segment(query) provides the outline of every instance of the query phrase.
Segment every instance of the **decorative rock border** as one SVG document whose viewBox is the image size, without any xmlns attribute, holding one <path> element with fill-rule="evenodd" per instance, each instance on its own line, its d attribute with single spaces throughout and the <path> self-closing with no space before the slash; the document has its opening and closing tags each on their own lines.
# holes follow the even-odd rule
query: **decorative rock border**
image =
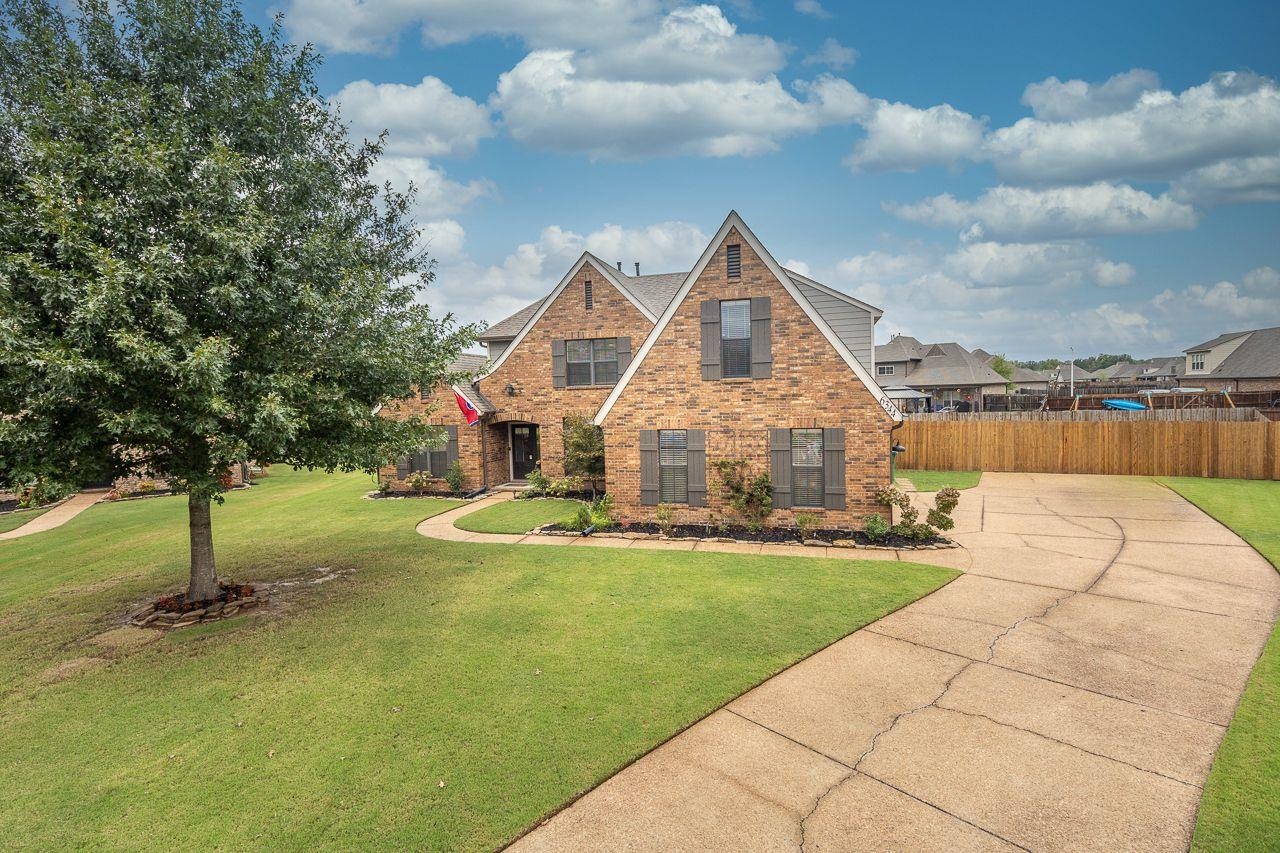
<svg viewBox="0 0 1280 853">
<path fill-rule="evenodd" d="M 130 614 L 126 624 L 136 627 L 147 627 L 165 630 L 181 628 L 200 623 L 218 621 L 235 615 L 240 612 L 269 603 L 270 594 L 266 589 L 256 592 L 251 596 L 223 602 L 216 602 L 207 607 L 186 612 L 161 611 L 152 603 Z"/>
<path fill-rule="evenodd" d="M 656 533 L 623 532 L 609 531 L 593 534 L 589 537 L 584 537 L 582 533 L 574 531 L 546 529 L 550 526 L 545 524 L 530 531 L 529 535 L 587 538 L 643 540 L 654 541 L 679 541 L 775 545 L 798 547 L 830 547 L 861 550 L 896 551 L 941 550 L 960 548 L 959 544 L 951 540 L 927 544 L 894 546 L 869 544 L 862 544 L 853 539 L 838 539 L 831 542 L 817 539 L 811 539 L 800 542 L 796 541 L 776 542 L 761 542 L 719 536 L 715 537 L 671 537 Z"/>
</svg>

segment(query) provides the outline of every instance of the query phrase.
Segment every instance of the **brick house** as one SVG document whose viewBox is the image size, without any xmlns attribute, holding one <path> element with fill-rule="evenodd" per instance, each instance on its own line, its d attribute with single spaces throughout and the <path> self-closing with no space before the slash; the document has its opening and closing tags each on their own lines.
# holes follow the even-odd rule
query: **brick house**
<svg viewBox="0 0 1280 853">
<path fill-rule="evenodd" d="M 459 460 L 469 489 L 522 481 L 535 466 L 552 478 L 564 475 L 563 423 L 570 414 L 592 419 L 603 428 L 606 448 L 606 484 L 622 517 L 649 519 L 659 503 L 671 504 L 680 522 L 728 516 L 715 485 L 714 466 L 719 459 L 745 459 L 752 470 L 772 474 L 775 508 L 770 524 L 788 524 L 799 511 L 824 515 L 824 524 L 849 526 L 876 509 L 871 494 L 889 481 L 890 430 L 901 421 L 900 413 L 875 383 L 873 328 L 882 311 L 778 265 L 736 213 L 730 214 L 691 272 L 632 276 L 585 252 L 548 295 L 489 328 L 481 337 L 489 358 L 470 383 L 442 387 L 421 398 L 387 406 L 387 416 L 433 408 L 429 420 L 449 428 L 449 443 L 434 450 L 438 463 Z M 434 470 L 429 449 L 381 470 L 397 489 L 414 470 Z M 482 414 L 479 425 L 468 427 L 453 399 L 456 390 Z"/>
<path fill-rule="evenodd" d="M 1230 332 L 1185 350 L 1185 369 L 1179 380 L 1182 387 L 1199 387 L 1214 391 L 1259 392 L 1280 391 L 1280 327 Z"/>
</svg>

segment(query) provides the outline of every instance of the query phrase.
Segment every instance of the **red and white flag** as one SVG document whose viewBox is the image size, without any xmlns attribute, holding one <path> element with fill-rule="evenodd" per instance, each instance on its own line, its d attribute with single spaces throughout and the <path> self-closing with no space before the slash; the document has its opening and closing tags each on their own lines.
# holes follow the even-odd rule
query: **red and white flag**
<svg viewBox="0 0 1280 853">
<path fill-rule="evenodd" d="M 468 425 L 475 425 L 480 420 L 480 414 L 476 408 L 459 392 L 455 390 L 455 396 L 457 404 L 459 408 L 466 420 Z"/>
</svg>

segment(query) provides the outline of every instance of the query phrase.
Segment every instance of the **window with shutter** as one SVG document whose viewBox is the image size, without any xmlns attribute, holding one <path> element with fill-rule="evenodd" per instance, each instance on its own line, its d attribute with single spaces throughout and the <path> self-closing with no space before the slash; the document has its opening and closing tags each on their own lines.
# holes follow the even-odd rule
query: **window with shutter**
<svg viewBox="0 0 1280 853">
<path fill-rule="evenodd" d="M 586 280 L 584 283 L 584 300 L 586 310 L 593 310 L 593 286 L 591 280 Z"/>
<path fill-rule="evenodd" d="M 432 477 L 441 478 L 445 476 L 448 466 L 447 451 L 443 446 L 439 449 L 431 449 L 429 455 L 429 472 Z"/>
<path fill-rule="evenodd" d="M 722 378 L 751 377 L 751 300 L 731 300 L 720 302 L 721 352 L 721 374 Z"/>
<path fill-rule="evenodd" d="M 728 278 L 741 278 L 741 246 L 736 244 L 726 246 L 727 274 Z"/>
<path fill-rule="evenodd" d="M 686 430 L 660 430 L 659 435 L 659 502 L 664 503 L 688 503 L 688 438 Z"/>
<path fill-rule="evenodd" d="M 618 378 L 618 354 L 616 337 L 601 339 L 573 340 L 565 341 L 566 370 L 566 385 L 571 386 L 614 385 Z"/>
<path fill-rule="evenodd" d="M 825 507 L 824 490 L 823 443 L 823 429 L 791 429 L 792 504 L 795 507 Z"/>
</svg>

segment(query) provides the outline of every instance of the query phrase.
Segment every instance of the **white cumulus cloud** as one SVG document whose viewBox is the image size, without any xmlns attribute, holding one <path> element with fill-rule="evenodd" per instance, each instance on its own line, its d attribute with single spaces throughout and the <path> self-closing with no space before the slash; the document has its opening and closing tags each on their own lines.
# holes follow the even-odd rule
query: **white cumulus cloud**
<svg viewBox="0 0 1280 853">
<path fill-rule="evenodd" d="M 1063 82 L 1056 77 L 1028 85 L 1024 91 L 1022 103 L 1031 107 L 1036 118 L 1046 121 L 1066 121 L 1121 112 L 1129 109 L 1135 105 L 1143 93 L 1159 89 L 1159 79 L 1155 72 L 1144 69 L 1134 69 L 1114 76 L 1099 85 L 1076 79 Z"/>
<path fill-rule="evenodd" d="M 1230 159 L 1188 172 L 1172 183 L 1171 194 L 1179 200 L 1204 204 L 1251 203 L 1280 201 L 1280 154 L 1264 156 Z"/>
<path fill-rule="evenodd" d="M 859 54 L 855 49 L 842 45 L 836 39 L 828 37 L 824 41 L 819 49 L 805 58 L 802 63 L 807 66 L 824 66 L 837 70 L 842 70 L 854 64 Z"/>
<path fill-rule="evenodd" d="M 795 10 L 800 13 L 809 16 L 821 19 L 828 19 L 832 17 L 831 13 L 826 10 L 817 0 L 795 0 L 794 5 Z"/>
<path fill-rule="evenodd" d="M 390 183 L 397 191 L 406 192 L 411 184 L 416 188 L 415 213 L 419 221 L 434 221 L 461 211 L 477 200 L 495 194 L 494 184 L 486 180 L 475 180 L 463 183 L 450 179 L 443 170 L 432 165 L 425 159 L 412 157 L 384 156 L 371 168 L 370 179 L 377 184 Z"/>
<path fill-rule="evenodd" d="M 1280 90 L 1275 81 L 1246 71 L 1214 74 L 1208 82 L 1177 94 L 1164 90 L 1144 90 L 1130 108 L 1101 115 L 1086 115 L 1066 121 L 1049 121 L 1029 117 L 992 133 L 986 141 L 985 152 L 1004 180 L 1024 183 L 1076 183 L 1136 177 L 1167 178 L 1226 159 L 1274 154 L 1280 151 Z"/>
<path fill-rule="evenodd" d="M 845 160 L 845 164 L 856 170 L 880 171 L 893 170 L 911 171 L 932 164 L 953 164 L 963 159 L 974 157 L 980 148 L 986 125 L 986 118 L 976 118 L 947 104 L 921 109 L 907 104 L 876 101 L 873 109 L 862 122 L 868 134 Z"/>
<path fill-rule="evenodd" d="M 332 98 L 340 105 L 342 117 L 350 123 L 352 133 L 357 137 L 374 138 L 384 129 L 389 131 L 387 150 L 394 154 L 428 157 L 471 154 L 480 140 L 494 134 L 488 108 L 466 97 L 455 94 L 447 84 L 434 76 L 426 76 L 415 85 L 395 83 L 375 84 L 367 80 L 357 80 L 346 85 Z"/>
<path fill-rule="evenodd" d="M 541 149 L 583 152 L 595 157 L 635 158 L 679 154 L 714 156 L 750 155 L 776 149 L 780 139 L 833 124 L 848 123 L 868 108 L 869 100 L 845 80 L 826 76 L 797 85 L 797 95 L 787 91 L 773 75 L 761 80 L 694 80 L 676 83 L 607 80 L 579 75 L 572 51 L 535 51 L 500 77 L 492 105 L 502 113 L 505 126 L 516 140 Z"/>
<path fill-rule="evenodd" d="M 885 204 L 886 210 L 902 219 L 919 223 L 961 229 L 969 239 L 1032 240 L 1117 234 L 1129 234 L 1193 228 L 1198 220 L 1194 208 L 1164 195 L 1156 197 L 1130 186 L 1099 183 L 1093 185 L 1060 187 L 1040 190 L 1020 187 L 998 186 L 988 190 L 973 201 L 960 200 L 949 194 L 942 194 L 914 204 Z"/>
</svg>

